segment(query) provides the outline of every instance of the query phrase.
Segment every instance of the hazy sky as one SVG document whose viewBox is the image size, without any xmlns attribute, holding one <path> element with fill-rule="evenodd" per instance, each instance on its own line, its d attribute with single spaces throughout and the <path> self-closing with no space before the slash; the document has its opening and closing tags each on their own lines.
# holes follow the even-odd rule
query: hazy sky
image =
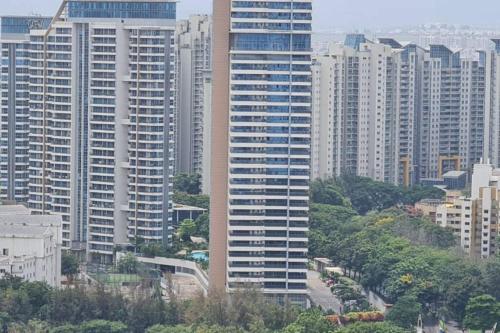
<svg viewBox="0 0 500 333">
<path fill-rule="evenodd" d="M 500 27 L 500 0 L 495 0 L 314 0 L 313 4 L 315 9 L 314 20 L 316 30 L 339 28 L 347 29 L 382 28 L 430 23 L 466 24 L 475 26 L 494 27 Z M 0 0 L 0 15 L 38 13 L 48 15 L 54 14 L 61 0 Z M 179 0 L 179 18 L 195 13 L 209 13 L 211 9 L 211 0 Z"/>
</svg>

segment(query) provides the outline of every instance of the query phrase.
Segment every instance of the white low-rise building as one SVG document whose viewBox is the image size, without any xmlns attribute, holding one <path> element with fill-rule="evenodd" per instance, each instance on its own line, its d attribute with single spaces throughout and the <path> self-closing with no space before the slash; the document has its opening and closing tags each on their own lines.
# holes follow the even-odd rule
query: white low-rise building
<svg viewBox="0 0 500 333">
<path fill-rule="evenodd" d="M 61 272 L 62 220 L 61 216 L 55 215 L 31 215 L 31 211 L 23 206 L 9 205 L 6 206 L 0 205 L 0 277 L 9 274 L 20 277 L 28 281 L 41 281 L 46 282 L 50 285 L 56 287 L 60 285 L 61 281 Z"/>
</svg>

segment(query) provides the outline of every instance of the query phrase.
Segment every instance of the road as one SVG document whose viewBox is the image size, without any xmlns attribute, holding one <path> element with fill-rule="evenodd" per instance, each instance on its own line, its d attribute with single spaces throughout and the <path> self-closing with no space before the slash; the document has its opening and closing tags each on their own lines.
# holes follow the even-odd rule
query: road
<svg viewBox="0 0 500 333">
<path fill-rule="evenodd" d="M 321 282 L 321 277 L 320 273 L 313 271 L 308 271 L 308 281 L 310 292 L 310 298 L 314 305 L 319 306 L 326 311 L 332 310 L 336 313 L 340 313 L 341 308 L 341 304 L 335 297 L 330 290 L 322 280 Z"/>
</svg>

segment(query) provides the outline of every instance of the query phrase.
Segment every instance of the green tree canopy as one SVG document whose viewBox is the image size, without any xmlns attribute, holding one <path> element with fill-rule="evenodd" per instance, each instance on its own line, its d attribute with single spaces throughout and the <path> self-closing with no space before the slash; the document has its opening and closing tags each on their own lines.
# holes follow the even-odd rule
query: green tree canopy
<svg viewBox="0 0 500 333">
<path fill-rule="evenodd" d="M 421 305 L 418 301 L 417 297 L 413 295 L 405 295 L 398 300 L 388 313 L 386 317 L 387 320 L 399 326 L 407 328 L 411 328 L 415 326 L 421 313 L 422 309 Z"/>
<path fill-rule="evenodd" d="M 379 211 L 402 204 L 413 204 L 423 199 L 436 199 L 443 198 L 445 194 L 442 190 L 432 187 L 426 187 L 418 186 L 407 188 L 397 186 L 387 183 L 375 181 L 369 178 L 350 175 L 346 175 L 335 179 L 321 180 L 317 180 L 311 183 L 311 199 L 314 203 L 348 207 L 354 208 L 359 214 L 364 215 L 371 211 Z"/>
<path fill-rule="evenodd" d="M 204 195 L 192 195 L 187 193 L 181 192 L 174 192 L 173 198 L 173 202 L 177 204 L 180 204 L 202 208 L 208 210 L 210 205 L 210 200 L 208 196 Z"/>
<path fill-rule="evenodd" d="M 407 331 L 402 328 L 390 323 L 355 323 L 355 324 L 336 330 L 335 333 L 407 333 Z"/>
<path fill-rule="evenodd" d="M 201 175 L 197 174 L 187 174 L 183 173 L 175 176 L 174 181 L 174 192 L 182 192 L 193 195 L 198 195 L 201 191 Z"/>
<path fill-rule="evenodd" d="M 142 255 L 152 258 L 158 256 L 164 256 L 166 255 L 166 251 L 163 245 L 159 243 L 145 243 L 140 246 L 140 251 Z"/>
<path fill-rule="evenodd" d="M 145 332 L 148 333 L 193 333 L 193 329 L 190 328 L 182 325 L 174 326 L 156 325 L 151 327 Z"/>
<path fill-rule="evenodd" d="M 464 326 L 469 329 L 481 330 L 482 332 L 493 327 L 496 322 L 500 323 L 500 303 L 497 302 L 496 299 L 489 295 L 481 295 L 476 297 L 471 298 L 468 303 L 466 309 L 466 315 L 464 319 Z"/>
<path fill-rule="evenodd" d="M 123 274 L 136 274 L 138 270 L 138 265 L 139 265 L 138 261 L 136 257 L 133 253 L 127 253 L 121 258 L 120 259 L 117 264 L 118 271 Z"/>
<path fill-rule="evenodd" d="M 120 322 L 113 322 L 102 320 L 95 320 L 81 324 L 77 331 L 80 333 L 128 333 L 129 331 L 126 325 Z"/>
<path fill-rule="evenodd" d="M 191 219 L 186 219 L 181 222 L 181 223 L 178 229 L 179 238 L 180 238 L 185 241 L 189 241 L 191 236 L 195 236 L 194 235 L 197 229 L 197 226 L 195 222 Z"/>
<path fill-rule="evenodd" d="M 312 309 L 302 313 L 298 316 L 297 320 L 284 329 L 282 333 L 329 333 L 334 331 L 334 326 L 328 321 L 320 310 L 316 309 Z"/>
<path fill-rule="evenodd" d="M 62 252 L 61 261 L 61 274 L 65 276 L 70 280 L 72 280 L 74 276 L 78 274 L 79 272 L 79 263 L 77 258 L 68 251 L 64 251 Z"/>
</svg>

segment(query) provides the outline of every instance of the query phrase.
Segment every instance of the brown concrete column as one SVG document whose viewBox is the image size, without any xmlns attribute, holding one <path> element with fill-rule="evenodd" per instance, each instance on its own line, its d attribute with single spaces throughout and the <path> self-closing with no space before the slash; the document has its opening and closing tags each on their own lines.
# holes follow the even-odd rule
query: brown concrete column
<svg viewBox="0 0 500 333">
<path fill-rule="evenodd" d="M 210 266 L 209 270 L 210 288 L 217 291 L 226 291 L 227 263 L 228 203 L 228 181 L 229 105 L 229 74 L 230 22 L 231 0 L 214 0 L 213 5 L 213 81 L 212 104 L 211 181 L 210 228 Z"/>
</svg>

